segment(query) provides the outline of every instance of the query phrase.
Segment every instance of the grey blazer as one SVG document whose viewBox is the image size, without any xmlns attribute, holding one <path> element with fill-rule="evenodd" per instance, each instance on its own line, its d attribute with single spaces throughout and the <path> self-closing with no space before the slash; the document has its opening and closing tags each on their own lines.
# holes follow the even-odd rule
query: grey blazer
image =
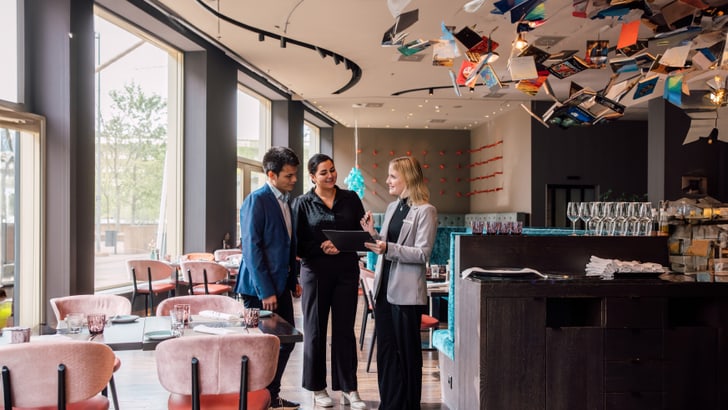
<svg viewBox="0 0 728 410">
<path fill-rule="evenodd" d="M 388 242 L 387 252 L 380 256 L 377 261 L 374 285 L 375 299 L 380 296 L 380 281 L 385 259 L 392 261 L 386 293 L 387 300 L 392 304 L 403 305 L 427 305 L 426 272 L 426 264 L 429 259 L 433 248 L 437 230 L 437 209 L 432 205 L 428 203 L 420 205 L 412 205 L 404 220 L 402 228 L 396 243 Z M 387 239 L 387 231 L 393 214 L 399 201 L 394 201 L 388 205 L 378 239 Z"/>
</svg>

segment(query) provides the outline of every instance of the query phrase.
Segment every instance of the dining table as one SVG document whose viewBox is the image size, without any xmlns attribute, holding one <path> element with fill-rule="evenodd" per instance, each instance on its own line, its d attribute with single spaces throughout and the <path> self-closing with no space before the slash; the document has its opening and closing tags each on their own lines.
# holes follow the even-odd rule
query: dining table
<svg viewBox="0 0 728 410">
<path fill-rule="evenodd" d="M 125 320 L 116 320 L 112 318 L 104 329 L 103 333 L 93 336 L 88 333 L 88 329 L 84 327 L 80 333 L 72 334 L 65 329 L 58 329 L 55 335 L 31 336 L 31 341 L 38 340 L 42 338 L 64 337 L 76 340 L 91 340 L 106 344 L 113 350 L 117 351 L 126 350 L 154 350 L 161 341 L 174 337 L 171 331 L 171 316 L 161 316 L 137 317 L 131 315 L 126 315 Z M 281 343 L 297 343 L 303 341 L 303 334 L 290 323 L 274 312 L 269 315 L 260 318 L 256 328 L 247 328 L 240 318 L 230 319 L 192 315 L 189 322 L 184 327 L 179 337 L 192 337 L 212 332 L 218 333 L 259 333 L 275 335 L 280 339 Z M 203 326 L 205 331 L 195 331 L 197 326 Z M 218 329 L 217 332 L 209 329 Z"/>
</svg>

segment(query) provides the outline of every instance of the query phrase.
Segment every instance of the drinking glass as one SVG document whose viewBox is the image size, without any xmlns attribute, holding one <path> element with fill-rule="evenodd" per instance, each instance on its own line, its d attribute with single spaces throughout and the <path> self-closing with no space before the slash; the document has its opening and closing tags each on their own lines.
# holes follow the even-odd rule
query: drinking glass
<svg viewBox="0 0 728 410">
<path fill-rule="evenodd" d="M 639 232 L 640 235 L 648 236 L 652 234 L 653 216 L 653 210 L 651 202 L 641 202 L 638 213 L 638 218 L 640 227 Z"/>
<path fill-rule="evenodd" d="M 639 216 L 640 202 L 628 202 L 627 205 L 626 217 L 627 219 L 627 225 L 626 235 L 630 235 L 635 236 L 639 235 Z"/>
<path fill-rule="evenodd" d="M 581 202 L 579 205 L 579 215 L 580 219 L 584 222 L 585 231 L 585 235 L 589 235 L 589 226 L 588 224 L 592 217 L 591 212 L 591 202 Z"/>
<path fill-rule="evenodd" d="M 567 218 L 571 221 L 572 227 L 572 236 L 576 236 L 575 227 L 575 223 L 580 219 L 579 212 L 579 202 L 568 202 L 567 207 Z"/>
<path fill-rule="evenodd" d="M 597 236 L 601 235 L 602 222 L 604 217 L 604 213 L 603 202 L 591 202 L 591 209 L 590 213 L 592 217 L 589 223 L 590 229 L 589 229 L 593 234 Z"/>
<path fill-rule="evenodd" d="M 189 304 L 175 304 L 173 307 L 176 316 L 181 320 L 183 324 L 189 323 L 190 315 L 191 308 Z"/>
<path fill-rule="evenodd" d="M 257 328 L 259 320 L 260 312 L 260 308 L 246 308 L 244 312 L 244 320 L 246 328 Z"/>
<path fill-rule="evenodd" d="M 66 317 L 67 328 L 69 333 L 74 334 L 79 334 L 83 326 L 85 319 L 85 315 L 82 313 L 69 313 Z"/>
<path fill-rule="evenodd" d="M 477 235 L 484 234 L 484 221 L 480 220 L 475 220 L 471 222 L 471 226 L 472 234 Z"/>
<path fill-rule="evenodd" d="M 95 336 L 99 334 L 103 333 L 105 325 L 106 319 L 106 314 L 101 314 L 96 313 L 87 315 L 87 323 L 90 335 Z"/>
</svg>

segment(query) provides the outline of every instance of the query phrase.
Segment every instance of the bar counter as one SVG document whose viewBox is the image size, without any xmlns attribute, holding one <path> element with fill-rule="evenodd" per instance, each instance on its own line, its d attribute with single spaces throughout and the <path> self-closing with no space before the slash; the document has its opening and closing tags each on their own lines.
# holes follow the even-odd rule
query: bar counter
<svg viewBox="0 0 728 410">
<path fill-rule="evenodd" d="M 444 366 L 442 377 L 451 377 L 453 403 L 447 403 L 451 408 L 472 409 L 728 409 L 728 306 L 728 283 L 667 282 L 657 278 L 604 280 L 584 276 L 583 270 L 590 255 L 614 259 L 667 263 L 666 237 L 492 237 L 465 235 L 456 238 L 455 266 L 459 272 L 469 267 L 529 267 L 542 271 L 569 275 L 570 279 L 512 278 L 473 276 L 458 280 L 456 287 L 455 316 L 456 328 L 454 370 Z"/>
</svg>

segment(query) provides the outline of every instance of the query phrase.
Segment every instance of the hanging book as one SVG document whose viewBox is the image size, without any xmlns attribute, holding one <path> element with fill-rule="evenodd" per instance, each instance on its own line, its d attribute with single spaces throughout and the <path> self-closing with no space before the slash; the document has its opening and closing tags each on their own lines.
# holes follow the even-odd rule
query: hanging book
<svg viewBox="0 0 728 410">
<path fill-rule="evenodd" d="M 484 83 L 488 88 L 499 87 L 503 87 L 499 79 L 497 74 L 493 68 L 490 64 L 485 64 L 482 69 L 480 73 Z"/>
<path fill-rule="evenodd" d="M 548 71 L 559 79 L 563 79 L 569 77 L 582 71 L 590 67 L 579 57 L 574 55 L 567 59 L 558 63 L 551 65 L 548 69 Z"/>
</svg>

